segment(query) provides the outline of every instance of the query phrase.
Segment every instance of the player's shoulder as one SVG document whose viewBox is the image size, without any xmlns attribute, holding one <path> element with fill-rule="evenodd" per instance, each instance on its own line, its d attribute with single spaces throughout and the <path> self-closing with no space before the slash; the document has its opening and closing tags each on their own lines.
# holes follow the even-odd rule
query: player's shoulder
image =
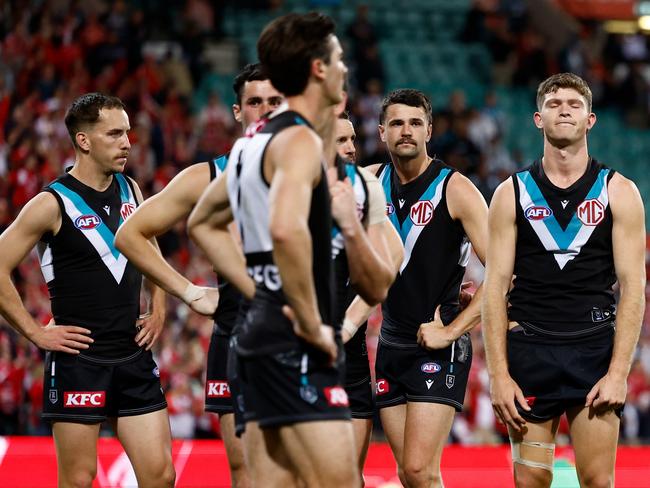
<svg viewBox="0 0 650 488">
<path fill-rule="evenodd" d="M 44 231 L 51 230 L 56 222 L 58 222 L 61 216 L 61 208 L 57 199 L 53 191 L 44 190 L 40 192 L 29 201 L 21 210 L 16 220 L 21 223 L 40 228 Z"/>
<path fill-rule="evenodd" d="M 639 189 L 635 183 L 630 179 L 624 176 L 620 172 L 615 172 L 608 183 L 607 190 L 609 200 L 611 205 L 615 206 L 620 205 L 626 206 L 627 205 L 642 201 Z"/>
</svg>

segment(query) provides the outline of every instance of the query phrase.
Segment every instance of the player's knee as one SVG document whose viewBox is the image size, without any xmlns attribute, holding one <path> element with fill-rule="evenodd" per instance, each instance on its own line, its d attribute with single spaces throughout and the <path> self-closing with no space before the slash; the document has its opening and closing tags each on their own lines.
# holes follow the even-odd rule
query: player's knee
<svg viewBox="0 0 650 488">
<path fill-rule="evenodd" d="M 411 464 L 407 463 L 404 468 L 404 476 L 406 484 L 409 488 L 427 487 L 440 485 L 440 474 L 432 470 L 430 466 L 418 464 Z"/>
<path fill-rule="evenodd" d="M 580 482 L 581 486 L 588 488 L 612 488 L 614 485 L 614 477 L 612 473 L 598 472 L 592 473 L 579 473 Z"/>
<path fill-rule="evenodd" d="M 165 463 L 165 465 L 162 469 L 160 477 L 160 486 L 168 487 L 173 488 L 175 484 L 176 475 L 174 466 L 171 462 L 169 463 Z"/>
<path fill-rule="evenodd" d="M 67 472 L 60 473 L 60 477 L 59 486 L 62 488 L 90 488 L 96 475 L 96 469 L 89 468 L 82 468 L 78 467 Z"/>
<path fill-rule="evenodd" d="M 514 468 L 514 473 L 515 483 L 517 488 L 537 488 L 550 487 L 552 480 L 552 472 L 545 469 L 525 466 L 515 463 Z"/>
<path fill-rule="evenodd" d="M 234 487 L 238 488 L 242 488 L 250 486 L 250 479 L 244 462 L 240 462 L 231 464 L 230 469 L 232 482 Z"/>
</svg>

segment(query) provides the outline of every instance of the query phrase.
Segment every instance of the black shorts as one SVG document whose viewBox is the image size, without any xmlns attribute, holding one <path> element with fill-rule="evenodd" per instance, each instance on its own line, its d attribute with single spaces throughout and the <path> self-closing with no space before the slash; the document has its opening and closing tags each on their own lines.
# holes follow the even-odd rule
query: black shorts
<svg viewBox="0 0 650 488">
<path fill-rule="evenodd" d="M 346 383 L 345 387 L 348 397 L 350 406 L 351 416 L 354 419 L 373 419 L 375 408 L 372 390 L 372 383 L 370 375 L 353 383 Z"/>
<path fill-rule="evenodd" d="M 229 345 L 230 337 L 219 330 L 218 326 L 215 324 L 210 342 L 207 360 L 207 367 L 205 391 L 205 411 L 221 414 L 233 413 L 233 407 L 231 395 L 231 391 L 228 379 L 227 368 L 229 353 Z"/>
<path fill-rule="evenodd" d="M 260 428 L 274 428 L 303 422 L 333 420 L 350 420 L 349 400 L 343 387 L 340 368 L 327 365 L 313 358 L 321 356 L 311 348 L 301 347 L 289 351 L 261 356 L 239 357 L 245 422 L 258 421 Z"/>
<path fill-rule="evenodd" d="M 464 334 L 450 347 L 439 350 L 426 350 L 416 345 L 401 348 L 385 343 L 380 337 L 376 361 L 376 404 L 379 409 L 409 402 L 424 402 L 445 404 L 454 407 L 458 412 L 462 411 L 464 399 L 472 358 L 472 348 L 469 334 Z"/>
<path fill-rule="evenodd" d="M 244 401 L 241 383 L 239 357 L 237 351 L 237 335 L 232 335 L 229 342 L 229 346 L 227 370 L 227 375 L 230 388 L 231 397 L 234 416 L 235 433 L 239 438 L 245 432 L 244 407 Z"/>
<path fill-rule="evenodd" d="M 526 412 L 517 405 L 520 415 L 529 421 L 540 422 L 561 416 L 568 408 L 584 405 L 587 394 L 598 381 L 607 373 L 612 355 L 614 332 L 613 328 L 593 338 L 560 342 L 556 340 L 552 342 L 542 337 L 521 331 L 507 331 L 507 353 L 510 375 L 520 388 L 527 399 L 531 410 Z"/>
<path fill-rule="evenodd" d="M 150 351 L 140 350 L 130 357 L 117 360 L 111 360 L 59 353 L 47 352 L 44 375 L 44 398 L 42 419 L 50 421 L 59 421 L 94 424 L 100 423 L 110 417 L 121 417 L 145 414 L 166 408 L 167 404 L 161 387 L 158 368 Z"/>
</svg>

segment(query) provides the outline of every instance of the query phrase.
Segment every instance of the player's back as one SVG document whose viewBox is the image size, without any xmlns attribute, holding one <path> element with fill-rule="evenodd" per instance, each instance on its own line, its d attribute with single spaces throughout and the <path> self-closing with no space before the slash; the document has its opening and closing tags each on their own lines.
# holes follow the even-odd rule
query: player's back
<svg viewBox="0 0 650 488">
<path fill-rule="evenodd" d="M 265 180 L 263 165 L 267 147 L 278 133 L 287 128 L 298 125 L 310 126 L 303 117 L 292 111 L 284 111 L 258 121 L 254 134 L 239 139 L 233 148 L 229 161 L 228 184 L 229 199 L 240 231 L 248 271 L 256 284 L 256 293 L 239 336 L 238 347 L 241 354 L 248 355 L 266 354 L 288 350 L 297 345 L 299 340 L 293 331 L 292 324 L 283 314 L 282 307 L 287 302 L 282 290 L 281 277 L 272 256 L 273 244 L 270 228 L 269 198 L 270 182 Z M 331 211 L 326 176 L 322 169 L 320 180 L 313 189 L 308 224 L 312 239 L 313 275 L 320 315 L 325 324 L 332 324 L 334 302 L 331 251 Z"/>
</svg>

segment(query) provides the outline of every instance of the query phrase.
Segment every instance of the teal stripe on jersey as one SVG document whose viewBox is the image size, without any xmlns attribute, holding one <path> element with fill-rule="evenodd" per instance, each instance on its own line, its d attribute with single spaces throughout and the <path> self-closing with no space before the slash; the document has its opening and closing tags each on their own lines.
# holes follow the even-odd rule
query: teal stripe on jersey
<svg viewBox="0 0 650 488">
<path fill-rule="evenodd" d="M 68 198 L 82 215 L 93 215 L 102 223 L 94 229 L 96 230 L 111 252 L 116 260 L 121 254 L 114 246 L 114 235 L 95 211 L 75 192 L 59 182 L 54 182 L 49 186 L 63 195 Z"/>
<path fill-rule="evenodd" d="M 562 229 L 554 215 L 547 217 L 543 222 L 560 250 L 569 250 L 576 237 L 584 225 L 579 219 L 576 212 L 573 216 L 566 229 Z M 543 206 L 550 209 L 548 203 L 529 171 L 527 171 L 517 175 L 524 185 L 527 192 L 534 206 Z M 601 193 L 605 184 L 609 169 L 602 169 L 584 200 L 597 199 Z M 523 208 L 524 213 L 527 210 Z"/>
<path fill-rule="evenodd" d="M 221 156 L 212 160 L 212 161 L 216 171 L 215 173 L 217 177 L 224 171 L 225 171 L 227 165 L 228 159 L 225 155 Z"/>
</svg>

